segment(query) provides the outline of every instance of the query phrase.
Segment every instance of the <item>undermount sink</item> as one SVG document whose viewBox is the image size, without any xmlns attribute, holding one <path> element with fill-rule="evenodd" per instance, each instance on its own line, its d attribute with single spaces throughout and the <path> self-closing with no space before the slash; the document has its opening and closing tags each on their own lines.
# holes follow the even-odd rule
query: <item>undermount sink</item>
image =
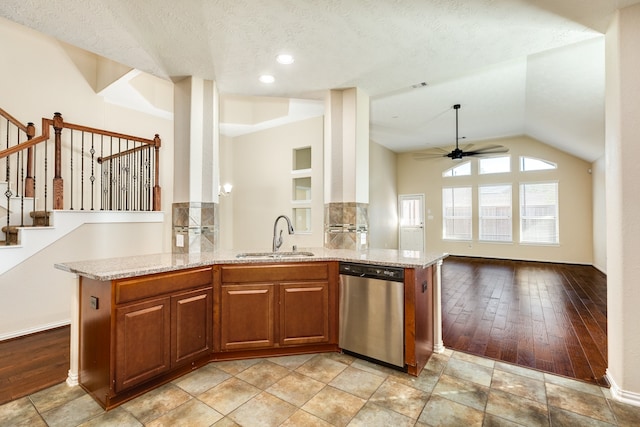
<svg viewBox="0 0 640 427">
<path fill-rule="evenodd" d="M 291 251 L 289 252 L 250 252 L 237 254 L 235 258 L 280 258 L 303 257 L 307 257 L 314 256 L 314 253 L 310 252 L 300 251 Z"/>
</svg>

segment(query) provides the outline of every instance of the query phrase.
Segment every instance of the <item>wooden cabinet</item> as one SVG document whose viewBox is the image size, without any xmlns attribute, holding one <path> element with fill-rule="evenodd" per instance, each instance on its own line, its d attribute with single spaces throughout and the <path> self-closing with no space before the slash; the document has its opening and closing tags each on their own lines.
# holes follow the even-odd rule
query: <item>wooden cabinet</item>
<svg viewBox="0 0 640 427">
<path fill-rule="evenodd" d="M 217 265 L 108 281 L 102 281 L 84 277 L 80 278 L 80 359 L 79 382 L 106 410 L 114 407 L 211 361 L 216 360 L 321 352 L 338 351 L 338 262 L 312 262 Z"/>
<path fill-rule="evenodd" d="M 220 350 L 225 351 L 257 349 L 269 349 L 292 346 L 301 346 L 315 344 L 337 344 L 337 280 L 336 263 L 299 263 L 293 264 L 225 266 L 221 268 L 220 329 Z"/>
<path fill-rule="evenodd" d="M 280 345 L 295 345 L 330 342 L 329 327 L 330 322 L 329 297 L 329 283 L 324 281 L 309 283 L 302 282 L 294 283 L 284 283 L 279 286 L 280 295 L 279 302 Z"/>
<path fill-rule="evenodd" d="M 159 298 L 147 302 L 130 304 L 116 308 L 115 373 L 115 391 L 119 392 L 156 376 L 169 370 L 171 365 L 170 350 L 170 298 Z"/>
<path fill-rule="evenodd" d="M 212 321 L 213 317 L 213 275 L 211 266 L 193 269 L 110 281 L 99 281 L 82 277 L 80 283 L 80 384 L 99 402 L 107 409 L 209 361 L 213 347 Z"/>
<path fill-rule="evenodd" d="M 241 285 L 222 285 L 221 312 L 222 349 L 227 350 L 270 347 L 274 345 L 275 284 L 245 284 Z"/>
</svg>

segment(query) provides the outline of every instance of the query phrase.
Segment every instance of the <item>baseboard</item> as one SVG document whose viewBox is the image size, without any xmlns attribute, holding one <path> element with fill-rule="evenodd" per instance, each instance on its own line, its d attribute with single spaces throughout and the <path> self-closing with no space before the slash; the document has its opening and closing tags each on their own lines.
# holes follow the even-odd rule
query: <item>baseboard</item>
<svg viewBox="0 0 640 427">
<path fill-rule="evenodd" d="M 0 335 L 0 342 L 6 340 L 17 338 L 28 335 L 36 333 L 41 332 L 63 326 L 67 326 L 71 324 L 69 319 L 63 321 L 55 322 L 35 327 L 13 332 L 8 333 Z"/>
<path fill-rule="evenodd" d="M 635 406 L 640 407 L 640 393 L 632 392 L 623 390 L 617 385 L 610 372 L 608 368 L 606 371 L 606 378 L 610 384 L 610 391 L 612 396 L 615 400 Z"/>
</svg>

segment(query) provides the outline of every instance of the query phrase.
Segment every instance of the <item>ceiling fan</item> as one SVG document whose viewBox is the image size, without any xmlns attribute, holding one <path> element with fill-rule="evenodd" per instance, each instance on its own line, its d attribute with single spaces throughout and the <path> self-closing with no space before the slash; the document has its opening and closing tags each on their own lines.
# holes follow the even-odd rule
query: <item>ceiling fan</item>
<svg viewBox="0 0 640 427">
<path fill-rule="evenodd" d="M 466 145 L 463 149 L 459 148 L 458 121 L 458 111 L 462 105 L 456 104 L 452 107 L 456 113 L 456 142 L 455 149 L 449 152 L 441 148 L 435 148 L 425 151 L 413 153 L 413 158 L 417 160 L 423 160 L 427 159 L 447 157 L 453 160 L 461 160 L 465 157 L 471 156 L 480 157 L 495 154 L 504 153 L 508 152 L 508 148 L 500 145 L 491 145 L 472 150 L 473 144 Z"/>
</svg>

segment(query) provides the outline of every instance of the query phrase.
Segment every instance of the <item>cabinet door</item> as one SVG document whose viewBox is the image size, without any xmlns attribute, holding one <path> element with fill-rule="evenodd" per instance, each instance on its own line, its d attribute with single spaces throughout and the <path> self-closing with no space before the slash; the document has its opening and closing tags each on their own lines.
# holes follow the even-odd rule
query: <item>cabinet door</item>
<svg viewBox="0 0 640 427">
<path fill-rule="evenodd" d="M 210 288 L 175 295 L 171 297 L 171 321 L 172 325 L 171 344 L 171 361 L 173 367 L 190 362 L 211 351 L 212 331 L 212 292 Z"/>
<path fill-rule="evenodd" d="M 221 350 L 229 350 L 272 347 L 274 343 L 274 318 L 275 284 L 248 284 L 246 285 L 223 285 L 221 300 Z"/>
<path fill-rule="evenodd" d="M 329 342 L 329 282 L 315 282 L 313 283 L 288 283 L 280 285 L 280 345 L 296 345 Z"/>
<path fill-rule="evenodd" d="M 116 332 L 115 351 L 116 355 L 115 374 L 115 390 L 118 392 L 147 380 L 170 369 L 170 301 L 168 297 L 155 299 L 147 302 L 124 305 L 116 308 Z"/>
</svg>

